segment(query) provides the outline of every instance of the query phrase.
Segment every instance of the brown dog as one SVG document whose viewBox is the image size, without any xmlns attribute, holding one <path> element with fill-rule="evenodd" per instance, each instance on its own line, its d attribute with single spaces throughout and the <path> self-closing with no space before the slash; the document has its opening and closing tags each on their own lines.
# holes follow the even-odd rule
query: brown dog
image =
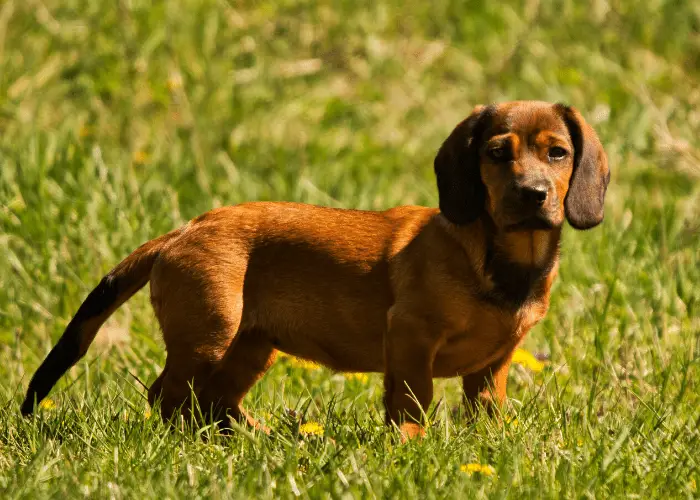
<svg viewBox="0 0 700 500">
<path fill-rule="evenodd" d="M 562 105 L 528 101 L 478 107 L 449 136 L 434 159 L 441 209 L 408 206 L 377 212 L 331 209 L 293 203 L 250 203 L 210 211 L 179 229 L 144 244 L 111 271 L 89 295 L 31 381 L 21 412 L 28 415 L 67 369 L 84 355 L 104 320 L 150 280 L 152 302 L 168 351 L 164 370 L 149 390 L 149 403 L 160 397 L 162 416 L 169 417 L 189 400 L 191 383 L 202 409 L 213 411 L 212 417 L 248 418 L 240 405 L 245 394 L 272 364 L 278 350 L 322 363 L 337 371 L 384 372 L 387 422 L 397 422 L 406 437 L 424 433 L 420 417 L 433 398 L 433 378 L 461 376 L 467 401 L 501 402 L 505 399 L 507 374 L 513 351 L 531 327 L 546 314 L 551 286 L 557 272 L 560 234 L 565 216 L 576 229 L 587 229 L 601 223 L 609 173 L 606 156 L 597 135 L 576 110 Z"/>
</svg>

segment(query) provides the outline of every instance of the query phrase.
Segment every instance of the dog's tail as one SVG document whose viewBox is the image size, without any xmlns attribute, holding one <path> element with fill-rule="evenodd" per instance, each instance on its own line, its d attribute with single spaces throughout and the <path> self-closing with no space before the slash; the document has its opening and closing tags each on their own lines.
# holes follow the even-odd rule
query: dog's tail
<svg viewBox="0 0 700 500">
<path fill-rule="evenodd" d="M 58 342 L 50 352 L 30 381 L 26 397 L 20 410 L 24 416 L 32 415 L 35 407 L 47 394 L 64 373 L 83 357 L 96 336 L 99 329 L 112 313 L 139 290 L 148 283 L 152 267 L 162 248 L 181 234 L 183 227 L 148 242 L 138 248 L 106 275 L 81 305 Z"/>
</svg>

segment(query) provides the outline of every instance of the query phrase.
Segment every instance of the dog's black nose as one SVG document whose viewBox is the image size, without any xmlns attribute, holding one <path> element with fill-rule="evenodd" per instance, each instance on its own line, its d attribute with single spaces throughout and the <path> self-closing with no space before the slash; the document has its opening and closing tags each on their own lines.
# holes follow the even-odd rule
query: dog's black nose
<svg viewBox="0 0 700 500">
<path fill-rule="evenodd" d="M 544 205 L 548 195 L 548 187 L 543 184 L 535 184 L 537 185 L 523 186 L 519 189 L 522 201 L 528 205 L 540 206 Z"/>
</svg>

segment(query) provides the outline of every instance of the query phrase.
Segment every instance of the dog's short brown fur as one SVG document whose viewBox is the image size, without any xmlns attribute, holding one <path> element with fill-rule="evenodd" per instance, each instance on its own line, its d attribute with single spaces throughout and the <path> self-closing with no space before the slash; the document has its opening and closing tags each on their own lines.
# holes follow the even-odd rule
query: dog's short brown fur
<svg viewBox="0 0 700 500">
<path fill-rule="evenodd" d="M 68 368 L 84 355 L 101 325 L 117 308 L 150 280 L 152 303 L 163 333 L 167 351 L 166 367 L 149 390 L 149 403 L 161 397 L 161 412 L 166 418 L 187 402 L 192 385 L 202 408 L 253 422 L 239 406 L 245 394 L 272 364 L 278 350 L 322 363 L 338 371 L 384 372 L 386 419 L 399 424 L 405 436 L 422 435 L 421 412 L 433 400 L 433 377 L 462 377 L 466 400 L 504 401 L 511 354 L 525 335 L 547 312 L 551 285 L 557 272 L 561 228 L 565 217 L 574 228 L 587 229 L 602 222 L 604 197 L 609 178 L 606 155 L 594 131 L 574 108 L 530 101 L 478 107 L 447 137 L 435 160 L 441 210 L 409 206 L 378 212 L 330 209 L 294 203 L 250 203 L 213 210 L 170 233 L 144 244 L 109 273 L 83 303 L 67 330 L 32 379 L 22 410 L 27 415 Z"/>
</svg>

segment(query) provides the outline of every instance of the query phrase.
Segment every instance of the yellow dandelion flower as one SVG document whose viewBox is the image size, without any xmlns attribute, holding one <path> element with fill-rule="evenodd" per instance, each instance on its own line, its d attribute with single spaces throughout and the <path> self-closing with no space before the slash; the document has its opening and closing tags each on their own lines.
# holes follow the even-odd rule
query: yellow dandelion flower
<svg viewBox="0 0 700 500">
<path fill-rule="evenodd" d="M 461 471 L 471 476 L 475 473 L 479 473 L 486 476 L 491 476 L 495 475 L 496 471 L 492 466 L 484 464 L 474 463 L 468 463 L 470 464 L 461 465 L 460 468 Z"/>
<path fill-rule="evenodd" d="M 135 164 L 140 164 L 138 165 L 144 164 L 148 161 L 149 157 L 147 153 L 141 150 L 140 150 L 133 152 L 132 159 Z"/>
<path fill-rule="evenodd" d="M 48 410 L 55 409 L 57 405 L 54 401 L 48 398 L 47 398 L 43 400 L 42 400 L 39 405 L 40 408 Z"/>
<path fill-rule="evenodd" d="M 320 368 L 320 365 L 312 361 L 301 358 L 294 356 L 281 352 L 277 353 L 279 358 L 288 360 L 291 366 L 304 369 L 311 370 L 315 370 Z"/>
<path fill-rule="evenodd" d="M 693 477 L 690 481 L 689 487 L 692 492 L 696 492 L 697 488 L 696 480 Z"/>
<path fill-rule="evenodd" d="M 173 92 L 183 87 L 183 81 L 181 75 L 177 73 L 173 73 L 168 79 L 166 83 L 169 90 Z"/>
<path fill-rule="evenodd" d="M 355 380 L 363 384 L 367 383 L 369 378 L 367 374 L 365 373 L 345 373 L 344 375 L 347 380 L 351 381 Z"/>
<path fill-rule="evenodd" d="M 517 427 L 519 424 L 519 422 L 517 418 L 505 417 L 504 422 L 505 420 L 505 423 L 512 427 Z"/>
<path fill-rule="evenodd" d="M 528 369 L 534 372 L 541 372 L 544 368 L 544 363 L 540 361 L 534 356 L 529 352 L 523 349 L 517 348 L 514 353 L 512 360 L 515 363 L 519 364 Z"/>
<path fill-rule="evenodd" d="M 320 365 L 312 361 L 299 358 L 295 358 L 292 363 L 295 366 L 303 369 L 312 370 L 316 370 L 320 369 Z"/>
<path fill-rule="evenodd" d="M 149 409 L 147 409 L 144 414 L 144 419 L 147 420 L 152 416 L 151 410 Z"/>
<path fill-rule="evenodd" d="M 312 422 L 307 422 L 299 426 L 299 433 L 304 436 L 323 436 L 324 432 L 323 426 L 317 422 L 310 421 Z"/>
</svg>

